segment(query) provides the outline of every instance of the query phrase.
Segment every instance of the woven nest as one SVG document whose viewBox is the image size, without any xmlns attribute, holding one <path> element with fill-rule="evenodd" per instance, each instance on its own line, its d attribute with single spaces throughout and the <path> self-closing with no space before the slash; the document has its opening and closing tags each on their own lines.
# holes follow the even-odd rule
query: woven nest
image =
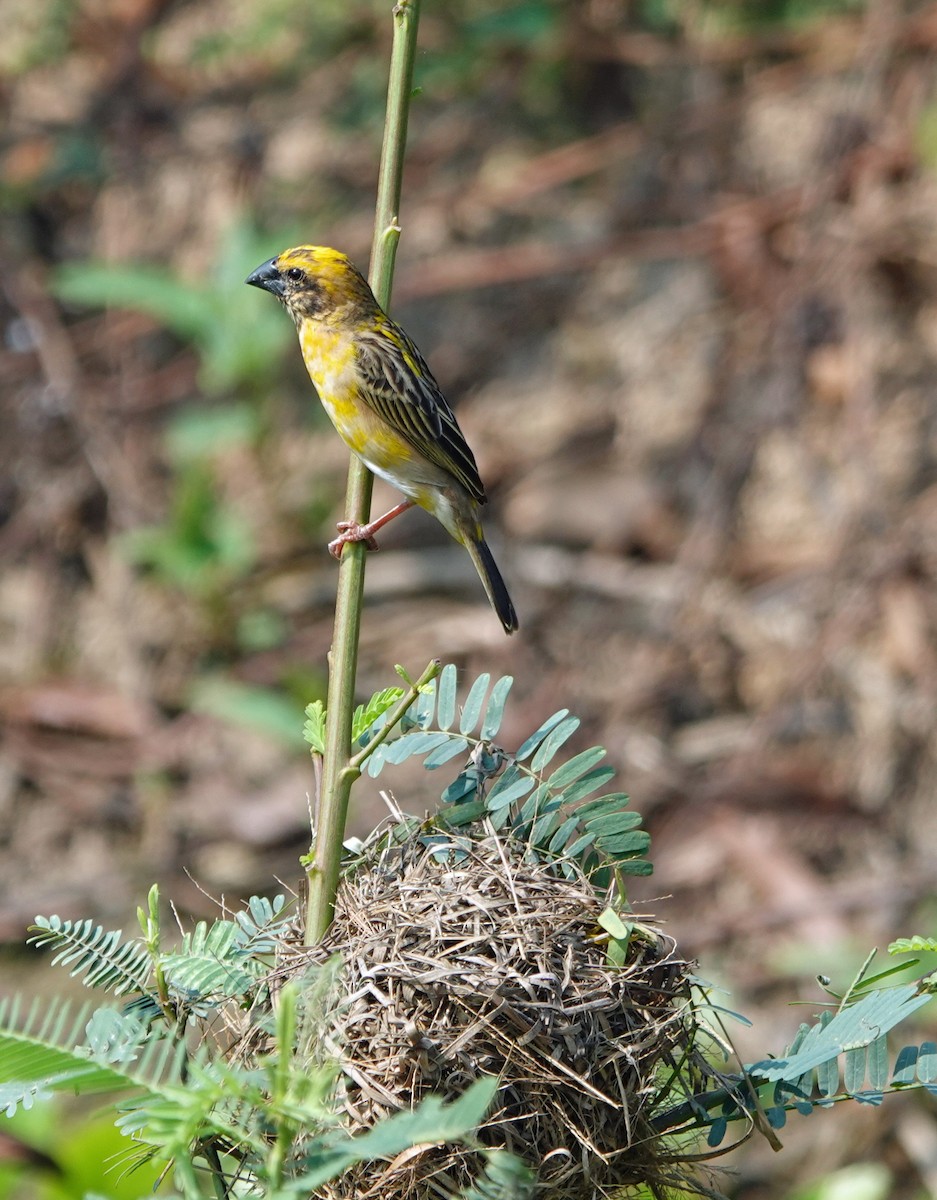
<svg viewBox="0 0 937 1200">
<path fill-rule="evenodd" d="M 663 1068 L 690 1059 L 694 1034 L 687 971 L 670 941 L 655 932 L 633 939 L 625 967 L 607 964 L 608 939 L 596 921 L 604 905 L 585 878 L 565 879 L 543 864 L 527 863 L 511 843 L 491 838 L 460 845 L 461 862 L 440 862 L 440 848 L 413 842 L 390 849 L 344 879 L 333 925 L 325 942 L 313 950 L 293 951 L 277 972 L 281 978 L 341 955 L 340 995 L 330 1014 L 329 1041 L 344 1075 L 339 1100 L 354 1133 L 433 1094 L 452 1100 L 482 1074 L 497 1075 L 502 1083 L 475 1146 L 432 1146 L 387 1165 L 371 1164 L 346 1174 L 319 1193 L 327 1198 L 432 1198 L 448 1196 L 477 1175 L 482 1159 L 478 1146 L 511 1149 L 536 1171 L 539 1194 L 563 1200 L 591 1200 L 633 1183 L 646 1183 L 656 1195 L 666 1188 L 693 1186 L 650 1124 Z"/>
</svg>

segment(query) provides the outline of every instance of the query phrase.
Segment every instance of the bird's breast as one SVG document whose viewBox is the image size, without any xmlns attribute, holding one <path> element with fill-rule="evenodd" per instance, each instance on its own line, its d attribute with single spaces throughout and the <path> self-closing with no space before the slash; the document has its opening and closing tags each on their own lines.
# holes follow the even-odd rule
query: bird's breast
<svg viewBox="0 0 937 1200">
<path fill-rule="evenodd" d="M 434 469 L 428 464 L 421 470 L 422 460 L 411 444 L 379 417 L 361 397 L 353 339 L 307 321 L 299 333 L 304 361 L 324 407 L 337 431 L 350 449 L 362 459 L 372 472 L 380 476 L 419 503 L 424 490 L 420 476 Z"/>
</svg>

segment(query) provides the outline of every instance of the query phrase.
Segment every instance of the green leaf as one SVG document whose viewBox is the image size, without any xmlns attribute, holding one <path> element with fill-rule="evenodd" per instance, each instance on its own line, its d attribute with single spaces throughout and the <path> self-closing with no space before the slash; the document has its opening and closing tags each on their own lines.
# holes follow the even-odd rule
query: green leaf
<svg viewBox="0 0 937 1200">
<path fill-rule="evenodd" d="M 414 755 L 423 755 L 449 742 L 449 734 L 439 731 L 423 731 L 419 730 L 403 735 L 394 741 L 384 744 L 386 762 L 398 765 Z"/>
<path fill-rule="evenodd" d="M 131 266 L 85 262 L 60 266 L 55 276 L 54 289 L 59 298 L 69 303 L 98 307 L 123 308 L 147 313 L 185 340 L 204 341 L 211 335 L 211 326 L 219 317 L 218 308 L 208 291 L 192 287 L 161 269 L 140 264 Z"/>
<path fill-rule="evenodd" d="M 19 1106 L 30 1107 L 38 1097 L 51 1092 L 86 1094 L 148 1088 L 169 1072 L 176 1073 L 184 1049 L 181 1045 L 174 1047 L 168 1039 L 153 1042 L 140 1062 L 132 1066 L 124 1062 L 114 1065 L 89 1057 L 89 1048 L 79 1044 L 84 1028 L 94 1017 L 94 1006 L 90 1003 L 79 1007 L 74 1013 L 69 1003 L 55 1000 L 48 1004 L 35 1000 L 24 1015 L 18 999 L 0 999 L 0 1110 L 11 1116 Z"/>
<path fill-rule="evenodd" d="M 424 767 L 428 770 L 436 769 L 460 754 L 464 754 L 468 749 L 468 743 L 464 738 L 447 735 L 447 742 L 438 746 L 428 754 L 424 761 Z"/>
<path fill-rule="evenodd" d="M 605 795 L 578 807 L 577 813 L 582 821 L 597 815 L 606 815 L 612 811 L 619 813 L 626 808 L 630 799 L 627 794 L 619 792 Z M 637 814 L 633 814 L 637 817 L 637 821 L 639 824 L 641 819 Z"/>
<path fill-rule="evenodd" d="M 834 1055 L 818 1065 L 816 1071 L 818 1088 L 824 1096 L 831 1097 L 836 1095 L 839 1084 L 839 1073 L 838 1058 Z"/>
<path fill-rule="evenodd" d="M 654 872 L 653 864 L 645 859 L 637 858 L 616 862 L 615 868 L 623 874 L 635 876 L 650 876 Z"/>
<path fill-rule="evenodd" d="M 455 665 L 447 664 L 443 669 L 437 681 L 437 700 L 436 704 L 437 722 L 440 729 L 447 731 L 451 728 L 455 720 L 456 713 L 457 675 Z"/>
<path fill-rule="evenodd" d="M 896 1086 L 912 1085 L 915 1080 L 918 1051 L 918 1047 L 914 1045 L 909 1045 L 902 1048 L 897 1056 L 891 1085 Z"/>
<path fill-rule="evenodd" d="M 616 836 L 596 836 L 596 845 L 604 854 L 614 857 L 635 854 L 643 854 L 648 848 L 650 844 L 650 835 L 645 831 L 637 831 Z"/>
<path fill-rule="evenodd" d="M 492 811 L 497 811 L 507 807 L 514 802 L 527 794 L 535 785 L 535 779 L 530 775 L 525 773 L 515 764 L 510 764 L 499 777 L 488 794 L 487 800 L 488 808 Z"/>
<path fill-rule="evenodd" d="M 482 740 L 487 741 L 495 737 L 500 728 L 507 699 L 513 683 L 513 676 L 502 676 L 496 681 L 490 695 L 480 735 Z"/>
<path fill-rule="evenodd" d="M 199 922 L 191 933 L 185 934 L 180 952 L 162 955 L 161 964 L 166 978 L 172 988 L 200 1002 L 213 1002 L 220 998 L 242 996 L 252 990 L 267 971 L 267 966 L 256 957 L 244 951 L 244 931 L 236 922 L 219 920 L 208 926 L 206 922 Z"/>
<path fill-rule="evenodd" d="M 421 690 L 416 702 L 408 711 L 408 719 L 412 718 L 418 727 L 425 730 L 431 724 L 437 708 L 437 686 L 441 686 L 441 677 L 430 683 L 425 689 Z M 442 676 L 451 668 L 447 667 L 443 669 Z M 441 725 L 440 728 L 449 728 Z M 453 701 L 453 714 L 454 712 L 454 699 Z"/>
<path fill-rule="evenodd" d="M 867 992 L 873 988 L 879 986 L 886 979 L 911 969 L 919 964 L 920 959 L 914 959 L 890 967 L 871 976 L 864 977 L 856 988 L 856 992 Z"/>
<path fill-rule="evenodd" d="M 574 783 L 564 788 L 564 799 L 567 804 L 576 804 L 611 780 L 617 774 L 612 766 L 602 766 L 586 772 Z"/>
<path fill-rule="evenodd" d="M 524 741 L 514 756 L 518 762 L 522 762 L 534 752 L 548 734 L 562 721 L 568 716 L 569 709 L 561 709 L 550 717 Z"/>
<path fill-rule="evenodd" d="M 865 1047 L 858 1047 L 846 1052 L 844 1056 L 844 1088 L 847 1093 L 852 1094 L 860 1091 L 865 1079 L 867 1053 Z"/>
<path fill-rule="evenodd" d="M 443 823 L 449 827 L 458 828 L 482 818 L 486 811 L 484 801 L 479 800 L 474 802 L 450 803 L 441 811 L 440 817 Z"/>
<path fill-rule="evenodd" d="M 415 1145 L 444 1143 L 460 1140 L 475 1130 L 481 1122 L 498 1088 L 498 1079 L 485 1077 L 473 1083 L 459 1099 L 447 1105 L 435 1097 L 425 1098 L 414 1111 L 398 1113 L 382 1121 L 368 1132 L 353 1138 L 334 1138 L 319 1151 L 314 1147 L 306 1156 L 312 1168 L 297 1181 L 297 1186 L 305 1194 L 322 1186 L 354 1163 L 393 1157 Z"/>
<path fill-rule="evenodd" d="M 581 723 L 578 717 L 567 717 L 551 730 L 537 750 L 531 762 L 531 770 L 538 772 L 543 770 L 562 746 L 576 731 Z"/>
<path fill-rule="evenodd" d="M 89 919 L 75 922 L 54 915 L 48 918 L 38 916 L 31 929 L 36 933 L 26 941 L 38 947 L 55 946 L 52 964 L 71 966 L 70 975 L 74 977 L 84 976 L 82 982 L 89 987 L 110 991 L 117 995 L 145 991 L 152 972 L 152 961 L 146 946 L 138 939 L 122 942 L 122 930 L 106 931 Z"/>
<path fill-rule="evenodd" d="M 562 806 L 562 801 L 558 798 L 554 798 L 541 806 L 538 811 L 538 817 L 534 823 L 528 838 L 530 844 L 535 847 L 544 847 L 557 828 L 560 822 L 559 812 Z"/>
<path fill-rule="evenodd" d="M 563 789 L 568 785 L 574 783 L 581 776 L 592 769 L 606 756 L 607 752 L 604 747 L 596 746 L 581 752 L 556 769 L 546 781 L 548 787 L 555 790 Z"/>
<path fill-rule="evenodd" d="M 365 761 L 364 768 L 367 774 L 372 778 L 377 778 L 380 774 L 387 762 L 386 755 L 388 748 L 388 744 L 384 743 L 376 747 Z"/>
<path fill-rule="evenodd" d="M 490 674 L 486 672 L 482 674 L 474 681 L 462 710 L 460 722 L 460 733 L 469 734 L 473 732 L 480 721 L 485 698 L 490 682 Z"/>
<path fill-rule="evenodd" d="M 565 852 L 566 856 L 572 859 L 581 860 L 584 852 L 589 848 L 594 846 L 595 838 L 592 833 L 586 833 L 578 838 L 578 839 L 567 847 Z"/>
<path fill-rule="evenodd" d="M 603 838 L 628 832 L 641 825 L 642 819 L 640 815 L 631 811 L 622 812 L 614 809 L 606 813 L 596 814 L 583 823 L 586 829 Z M 578 812 L 577 816 L 582 821 L 582 813 Z"/>
<path fill-rule="evenodd" d="M 147 1026 L 131 1012 L 124 1012 L 110 1008 L 98 1008 L 92 1014 L 85 1028 L 86 1043 L 91 1055 L 98 1063 L 131 1063 L 138 1057 L 141 1044 L 147 1036 Z"/>
<path fill-rule="evenodd" d="M 370 731 L 376 722 L 398 702 L 405 694 L 403 688 L 392 686 L 375 693 L 366 704 L 357 706 L 353 715 L 352 730 L 352 740 L 357 743 L 364 734 Z"/>
<path fill-rule="evenodd" d="M 202 460 L 226 451 L 249 445 L 255 441 L 260 431 L 260 419 L 256 408 L 244 403 L 229 403 L 211 408 L 200 407 L 186 408 L 174 418 L 167 431 L 165 441 L 168 454 L 174 463 L 181 464 Z"/>
<path fill-rule="evenodd" d="M 325 735 L 326 713 L 325 706 L 322 700 L 317 700 L 306 706 L 305 713 L 306 719 L 303 729 L 303 737 L 313 751 L 323 756 L 325 752 Z"/>
<path fill-rule="evenodd" d="M 443 792 L 441 798 L 442 802 L 447 805 L 459 805 L 461 809 L 465 797 L 476 795 L 478 790 L 478 781 L 473 771 L 467 770 L 460 773 L 448 786 Z"/>
<path fill-rule="evenodd" d="M 564 854 L 566 845 L 579 826 L 579 822 L 577 816 L 570 816 L 562 823 L 550 839 L 548 848 L 551 853 L 559 855 Z"/>
<path fill-rule="evenodd" d="M 482 1177 L 476 1180 L 473 1186 L 458 1193 L 456 1200 L 531 1200 L 537 1189 L 537 1179 L 533 1171 L 514 1154 L 503 1150 L 490 1150 L 485 1152 L 486 1165 Z"/>
<path fill-rule="evenodd" d="M 937 952 L 937 938 L 930 938 L 916 935 L 910 938 L 900 938 L 889 944 L 888 949 L 888 954 L 922 953 L 931 952 Z"/>
<path fill-rule="evenodd" d="M 796 1053 L 783 1059 L 763 1061 L 748 1067 L 750 1073 L 767 1080 L 796 1079 L 808 1071 L 834 1059 L 845 1050 L 860 1046 L 868 1046 L 929 1001 L 931 997 L 917 995 L 915 984 L 873 992 L 828 1020 L 828 1013 L 808 1032 Z M 906 1051 L 916 1053 L 916 1047 L 906 1047 Z M 913 1066 L 912 1062 L 911 1079 L 900 1082 L 913 1082 Z"/>
<path fill-rule="evenodd" d="M 711 1124 L 707 1138 L 707 1145 L 712 1148 L 719 1146 L 726 1136 L 728 1125 L 726 1117 L 718 1117 Z"/>
<path fill-rule="evenodd" d="M 918 1055 L 917 1064 L 917 1072 L 919 1080 L 925 1084 L 931 1084 L 937 1081 L 937 1044 L 928 1041 L 921 1044 Z"/>
<path fill-rule="evenodd" d="M 887 1037 L 881 1036 L 869 1044 L 867 1066 L 870 1086 L 874 1089 L 880 1091 L 886 1087 L 888 1080 L 889 1061 Z"/>
<path fill-rule="evenodd" d="M 634 923 L 626 923 L 617 911 L 610 907 L 606 907 L 597 919 L 600 926 L 614 938 L 622 940 L 630 938 Z"/>
</svg>

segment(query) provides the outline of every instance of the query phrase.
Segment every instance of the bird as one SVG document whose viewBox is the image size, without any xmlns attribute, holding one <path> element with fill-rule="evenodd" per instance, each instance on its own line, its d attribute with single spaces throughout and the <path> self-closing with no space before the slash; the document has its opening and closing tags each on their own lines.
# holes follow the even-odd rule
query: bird
<svg viewBox="0 0 937 1200">
<path fill-rule="evenodd" d="M 469 554 L 495 612 L 508 635 L 519 628 L 518 618 L 506 585 L 484 537 L 479 510 L 488 500 L 474 457 L 452 411 L 422 355 L 404 329 L 382 310 L 364 276 L 344 253 L 325 246 L 303 245 L 285 250 L 257 267 L 244 282 L 270 292 L 283 304 L 295 323 L 305 366 L 326 411 L 341 438 L 372 472 L 403 493 L 405 500 L 366 525 L 345 521 L 338 523 L 339 534 L 328 546 L 333 555 L 340 559 L 345 543 L 361 541 L 376 550 L 375 532 L 415 504 L 432 514 Z"/>
</svg>

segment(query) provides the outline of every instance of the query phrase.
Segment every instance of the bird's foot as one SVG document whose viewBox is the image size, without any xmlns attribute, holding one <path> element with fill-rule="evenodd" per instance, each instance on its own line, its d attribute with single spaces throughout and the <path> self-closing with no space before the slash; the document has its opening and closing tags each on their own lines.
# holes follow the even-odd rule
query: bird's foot
<svg viewBox="0 0 937 1200">
<path fill-rule="evenodd" d="M 345 544 L 351 542 L 363 542 L 367 549 L 374 551 L 379 549 L 378 543 L 373 535 L 373 525 L 362 525 L 353 521 L 341 521 L 336 524 L 340 534 L 328 544 L 329 551 L 335 559 L 340 559 Z"/>
</svg>

